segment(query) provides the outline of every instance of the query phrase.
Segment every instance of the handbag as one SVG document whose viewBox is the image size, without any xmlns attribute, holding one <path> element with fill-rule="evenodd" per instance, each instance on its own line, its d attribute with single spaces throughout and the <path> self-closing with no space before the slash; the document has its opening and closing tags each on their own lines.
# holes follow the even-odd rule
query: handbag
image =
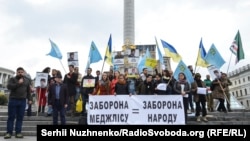
<svg viewBox="0 0 250 141">
<path fill-rule="evenodd" d="M 81 113 L 83 111 L 83 107 L 81 106 L 83 106 L 83 102 L 82 99 L 81 94 L 80 94 L 77 100 L 76 105 L 76 111 L 77 113 Z"/>
</svg>

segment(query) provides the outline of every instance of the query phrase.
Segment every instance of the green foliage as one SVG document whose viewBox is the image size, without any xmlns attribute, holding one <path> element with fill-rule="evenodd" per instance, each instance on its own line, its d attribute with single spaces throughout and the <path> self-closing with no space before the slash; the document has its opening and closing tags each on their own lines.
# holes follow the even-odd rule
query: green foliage
<svg viewBox="0 0 250 141">
<path fill-rule="evenodd" d="M 7 96 L 2 92 L 0 92 L 0 105 L 6 105 L 8 101 Z"/>
</svg>

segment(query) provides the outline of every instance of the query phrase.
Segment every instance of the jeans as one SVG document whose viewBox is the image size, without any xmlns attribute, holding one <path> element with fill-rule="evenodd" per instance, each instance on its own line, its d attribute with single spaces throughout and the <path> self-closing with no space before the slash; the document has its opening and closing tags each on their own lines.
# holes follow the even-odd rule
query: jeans
<svg viewBox="0 0 250 141">
<path fill-rule="evenodd" d="M 14 124 L 15 119 L 16 119 L 15 126 L 15 133 L 18 134 L 16 133 L 21 133 L 22 129 L 23 119 L 25 112 L 26 103 L 26 99 L 20 99 L 10 98 L 9 100 L 8 107 L 8 111 L 7 128 L 7 133 L 11 134 L 12 136 L 13 132 Z"/>
<path fill-rule="evenodd" d="M 187 115 L 188 105 L 189 103 L 188 98 L 183 97 L 183 101 L 184 111 L 185 121 L 185 125 L 187 122 Z"/>
<path fill-rule="evenodd" d="M 65 105 L 61 105 L 59 100 L 56 100 L 55 103 L 55 105 L 53 105 L 53 125 L 58 125 L 58 113 L 60 113 L 60 115 L 61 125 L 65 125 L 66 124 L 65 111 L 66 113 L 64 106 Z"/>
<path fill-rule="evenodd" d="M 48 106 L 47 113 L 48 114 L 52 114 L 53 110 L 51 106 Z"/>
</svg>

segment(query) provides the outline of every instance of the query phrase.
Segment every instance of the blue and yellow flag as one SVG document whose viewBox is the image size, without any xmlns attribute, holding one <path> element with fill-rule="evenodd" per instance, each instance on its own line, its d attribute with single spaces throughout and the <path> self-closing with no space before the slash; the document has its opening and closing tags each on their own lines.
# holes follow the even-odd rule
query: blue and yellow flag
<svg viewBox="0 0 250 141">
<path fill-rule="evenodd" d="M 98 61 L 102 60 L 102 57 L 94 42 L 92 40 L 90 49 L 89 54 L 89 64 L 98 62 Z"/>
<path fill-rule="evenodd" d="M 56 58 L 61 59 L 62 59 L 62 55 L 58 47 L 54 42 L 49 39 L 49 40 L 51 44 L 51 51 L 46 55 L 49 55 Z"/>
<path fill-rule="evenodd" d="M 178 80 L 178 76 L 180 72 L 181 74 L 181 72 L 185 74 L 186 78 L 186 81 L 188 81 L 190 85 L 193 81 L 194 83 L 194 79 L 191 72 L 187 67 L 185 63 L 181 60 L 180 61 L 178 65 L 175 70 L 173 75 L 176 80 Z"/>
<path fill-rule="evenodd" d="M 221 55 L 217 49 L 214 44 L 212 44 L 208 52 L 207 51 L 207 55 L 205 57 L 205 61 L 211 65 L 213 65 L 217 68 L 220 69 L 225 63 L 225 62 Z"/>
<path fill-rule="evenodd" d="M 196 62 L 196 66 L 198 66 L 205 67 L 205 68 L 209 66 L 209 65 L 205 60 L 205 58 L 206 54 L 207 54 L 202 42 L 202 40 L 201 38 L 198 52 L 198 54 Z"/>
<path fill-rule="evenodd" d="M 163 48 L 164 48 L 165 54 L 173 59 L 173 61 L 178 63 L 182 58 L 178 53 L 174 47 L 170 44 L 162 40 L 161 40 Z"/>
<path fill-rule="evenodd" d="M 106 50 L 105 57 L 104 61 L 110 65 L 111 67 L 113 64 L 113 63 L 112 59 L 113 61 L 112 56 L 112 38 L 111 33 L 109 39 L 108 44 Z"/>
</svg>

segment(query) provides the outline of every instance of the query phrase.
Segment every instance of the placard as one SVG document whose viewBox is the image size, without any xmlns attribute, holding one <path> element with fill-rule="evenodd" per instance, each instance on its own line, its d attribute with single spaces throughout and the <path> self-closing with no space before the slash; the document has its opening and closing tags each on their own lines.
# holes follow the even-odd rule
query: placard
<svg viewBox="0 0 250 141">
<path fill-rule="evenodd" d="M 83 82 L 83 87 L 95 87 L 95 79 L 84 79 Z"/>
</svg>

